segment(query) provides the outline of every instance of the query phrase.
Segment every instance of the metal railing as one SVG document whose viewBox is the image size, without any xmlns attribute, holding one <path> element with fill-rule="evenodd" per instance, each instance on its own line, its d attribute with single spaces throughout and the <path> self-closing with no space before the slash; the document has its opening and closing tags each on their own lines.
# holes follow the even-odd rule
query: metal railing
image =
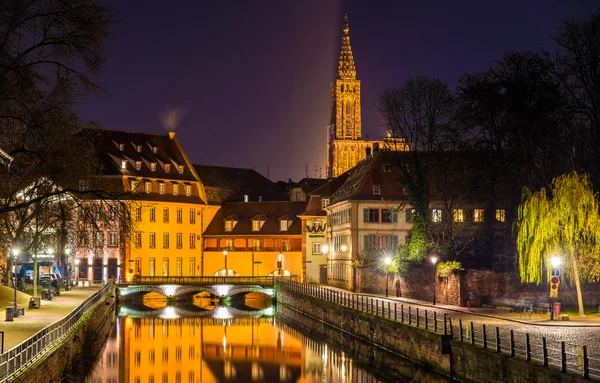
<svg viewBox="0 0 600 383">
<path fill-rule="evenodd" d="M 572 373 L 581 375 L 585 378 L 600 378 L 600 348 L 594 348 L 584 345 L 578 345 L 556 340 L 548 339 L 544 336 L 532 336 L 528 333 L 511 329 L 507 330 L 472 321 L 462 321 L 462 319 L 453 322 L 452 317 L 441 309 L 425 309 L 421 306 L 395 302 L 388 299 L 370 297 L 345 291 L 312 284 L 302 283 L 294 281 L 278 280 L 277 283 L 293 291 L 328 301 L 346 307 L 427 330 L 439 334 L 450 335 L 453 339 L 514 357 L 541 363 L 545 368 L 554 368 L 566 373 Z"/>
<path fill-rule="evenodd" d="M 233 276 L 215 277 L 211 276 L 207 277 L 161 276 L 141 276 L 132 278 L 130 281 L 122 280 L 119 281 L 120 284 L 147 285 L 178 284 L 176 285 L 207 285 L 222 284 L 245 285 L 274 285 L 277 280 L 282 280 L 297 281 L 298 277 L 296 276 L 290 276 L 286 277 L 282 276 L 263 276 L 259 277 L 241 276 Z"/>
<path fill-rule="evenodd" d="M 5 381 L 21 371 L 27 368 L 40 357 L 53 350 L 60 345 L 62 341 L 75 327 L 87 311 L 91 309 L 99 302 L 103 300 L 110 292 L 114 284 L 111 279 L 108 283 L 95 293 L 86 299 L 83 303 L 62 319 L 46 327 L 26 340 L 1 355 L 0 356 L 0 381 Z"/>
</svg>

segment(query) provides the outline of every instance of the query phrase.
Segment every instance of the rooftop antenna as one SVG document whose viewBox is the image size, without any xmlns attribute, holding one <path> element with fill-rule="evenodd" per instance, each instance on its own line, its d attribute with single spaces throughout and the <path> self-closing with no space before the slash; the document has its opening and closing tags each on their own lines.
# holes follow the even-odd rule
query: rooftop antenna
<svg viewBox="0 0 600 383">
<path fill-rule="evenodd" d="M 306 178 L 309 178 L 308 171 L 308 164 L 305 164 L 305 172 Z"/>
</svg>

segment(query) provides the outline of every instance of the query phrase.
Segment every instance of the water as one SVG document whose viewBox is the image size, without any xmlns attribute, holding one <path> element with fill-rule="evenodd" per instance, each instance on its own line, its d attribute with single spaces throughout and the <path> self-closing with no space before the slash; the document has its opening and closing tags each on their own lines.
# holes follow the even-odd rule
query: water
<svg viewBox="0 0 600 383">
<path fill-rule="evenodd" d="M 95 366 L 86 379 L 89 383 L 149 383 L 276 382 L 308 383 L 319 382 L 353 382 L 366 383 L 408 381 L 431 382 L 446 382 L 447 379 L 396 355 L 390 354 L 370 345 L 361 347 L 366 353 L 353 352 L 342 346 L 320 340 L 317 334 L 304 334 L 294 324 L 282 320 L 268 301 L 251 299 L 236 307 L 220 307 L 217 303 L 207 299 L 195 299 L 194 304 L 166 305 L 166 300 L 146 300 L 144 305 L 119 307 L 119 316 Z"/>
</svg>

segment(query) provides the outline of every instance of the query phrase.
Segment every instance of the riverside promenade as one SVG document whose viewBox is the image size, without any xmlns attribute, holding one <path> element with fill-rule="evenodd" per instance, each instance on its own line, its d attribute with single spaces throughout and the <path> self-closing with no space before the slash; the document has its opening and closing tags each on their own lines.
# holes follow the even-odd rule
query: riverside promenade
<svg viewBox="0 0 600 383">
<path fill-rule="evenodd" d="M 2 311 L 0 314 L 0 331 L 4 332 L 4 347 L 2 351 L 5 352 L 22 342 L 44 328 L 66 316 L 90 296 L 100 289 L 101 286 L 84 288 L 78 287 L 68 291 L 61 291 L 61 296 L 55 296 L 52 301 L 41 300 L 41 309 L 29 309 L 29 295 L 17 291 L 17 303 L 19 308 L 25 308 L 25 315 L 14 318 L 12 322 L 5 322 L 5 307 L 13 305 L 14 290 L 5 286 L 0 286 L 0 308 Z"/>
</svg>

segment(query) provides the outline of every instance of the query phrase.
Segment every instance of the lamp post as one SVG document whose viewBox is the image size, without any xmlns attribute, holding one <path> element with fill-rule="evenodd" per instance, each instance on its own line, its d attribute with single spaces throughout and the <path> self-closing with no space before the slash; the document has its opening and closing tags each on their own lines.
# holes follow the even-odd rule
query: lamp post
<svg viewBox="0 0 600 383">
<path fill-rule="evenodd" d="M 76 276 L 75 281 L 76 279 L 76 285 L 78 285 L 79 271 L 79 263 L 80 261 L 78 257 L 77 257 L 75 261 L 76 269 Z"/>
<path fill-rule="evenodd" d="M 391 257 L 387 257 L 385 258 L 386 270 L 386 289 L 385 296 L 388 297 L 389 283 L 389 267 L 392 261 Z"/>
<path fill-rule="evenodd" d="M 433 297 L 432 301 L 434 306 L 436 303 L 435 287 L 436 281 L 436 268 L 435 268 L 437 260 L 438 260 L 436 256 L 432 256 L 431 259 L 431 260 L 433 267 Z"/>
<path fill-rule="evenodd" d="M 13 268 L 12 279 L 14 292 L 13 307 L 16 313 L 17 305 L 17 288 L 16 281 L 17 283 L 16 272 L 16 259 L 18 255 L 19 251 L 17 248 L 13 248 L 12 252 L 14 257 L 13 262 Z"/>
<path fill-rule="evenodd" d="M 224 259 L 224 263 L 225 275 L 226 276 L 228 275 L 227 264 L 227 256 L 228 252 L 225 248 L 225 250 L 223 250 Z"/>
<path fill-rule="evenodd" d="M 550 310 L 550 320 L 554 320 L 555 316 L 560 315 L 560 304 L 561 303 L 557 302 L 558 298 L 558 289 L 559 285 L 560 269 L 561 259 L 557 256 L 553 256 L 550 261 L 552 267 L 551 271 L 550 288 L 550 301 L 551 305 Z"/>
</svg>

